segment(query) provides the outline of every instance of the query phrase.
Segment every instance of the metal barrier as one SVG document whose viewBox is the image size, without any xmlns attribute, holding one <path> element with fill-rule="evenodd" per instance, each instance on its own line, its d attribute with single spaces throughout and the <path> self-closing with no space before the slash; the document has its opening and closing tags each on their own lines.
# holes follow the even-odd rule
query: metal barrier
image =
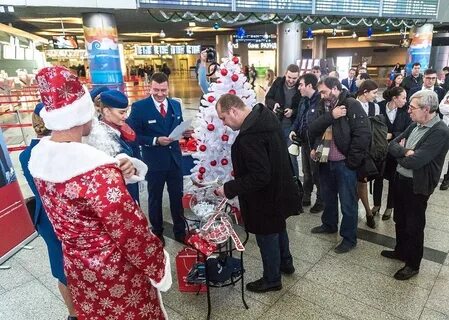
<svg viewBox="0 0 449 320">
<path fill-rule="evenodd" d="M 23 122 L 23 116 L 33 112 L 36 104 L 40 102 L 40 97 L 37 85 L 31 85 L 29 86 L 25 86 L 20 89 L 13 89 L 6 91 L 0 92 L 0 128 L 5 132 L 8 130 L 20 129 L 20 134 L 15 136 L 23 137 L 21 144 L 7 145 L 9 152 L 20 151 L 26 148 L 29 142 L 27 137 L 30 135 L 25 132 L 24 128 L 32 127 L 32 122 Z M 127 96 L 130 102 L 130 104 L 137 100 L 148 97 L 150 85 L 144 83 L 140 83 L 136 85 L 132 82 L 125 82 L 124 88 L 124 92 Z M 15 115 L 15 119 L 6 119 L 9 115 Z M 89 90 L 93 87 L 90 83 L 86 83 Z"/>
</svg>

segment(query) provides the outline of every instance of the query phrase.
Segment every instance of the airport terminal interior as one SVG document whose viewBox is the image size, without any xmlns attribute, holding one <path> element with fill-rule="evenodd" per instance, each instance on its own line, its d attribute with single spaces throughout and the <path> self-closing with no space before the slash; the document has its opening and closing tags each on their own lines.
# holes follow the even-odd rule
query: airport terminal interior
<svg viewBox="0 0 449 320">
<path fill-rule="evenodd" d="M 188 226 L 197 218 L 191 197 L 204 172 L 193 160 L 202 146 L 198 126 L 207 106 L 214 104 L 219 85 L 233 85 L 233 94 L 263 104 L 272 84 L 267 75 L 272 71 L 275 77 L 283 77 L 289 65 L 296 65 L 300 76 L 319 70 L 318 81 L 336 70 L 339 81 L 344 82 L 353 69 L 355 77 L 348 82 L 362 81 L 361 68 L 376 85 L 376 101 L 380 104 L 399 76 L 404 79 L 412 74 L 413 64 L 419 61 L 423 77 L 434 74 L 432 87 L 449 88 L 449 0 L 333 0 L 207 0 L 79 0 L 74 3 L 67 0 L 17 0 L 0 2 L 0 151 L 6 152 L 10 178 L 6 185 L 0 184 L 0 320 L 70 320 L 68 311 L 51 271 L 46 241 L 34 229 L 28 210 L 33 210 L 33 194 L 23 174 L 19 156 L 36 136 L 32 123 L 34 108 L 41 100 L 36 74 L 45 66 L 65 66 L 89 91 L 104 85 L 126 94 L 130 105 L 147 97 L 151 94 L 152 75 L 158 72 L 168 74 L 169 96 L 180 102 L 184 122 L 192 120 L 194 147 L 189 149 L 188 139 L 181 144 L 184 194 L 182 199 Z M 238 205 L 233 205 L 228 218 L 238 238 L 243 241 L 244 251 L 238 251 L 230 233 L 212 256 L 238 261 L 238 271 L 223 282 L 210 280 L 216 270 L 204 270 L 206 254 L 192 244 L 182 244 L 173 232 L 169 189 L 163 192 L 163 237 L 171 268 L 172 286 L 160 294 L 168 319 L 270 319 L 449 320 L 449 190 L 443 187 L 448 169 L 449 155 L 445 155 L 437 185 L 430 196 L 425 210 L 424 251 L 418 274 L 405 281 L 399 281 L 393 276 L 405 263 L 381 255 L 382 250 L 395 250 L 397 228 L 394 217 L 383 219 L 388 197 L 387 180 L 384 180 L 381 208 L 369 227 L 363 202 L 358 201 L 357 245 L 342 254 L 334 249 L 345 240 L 339 233 L 312 233 L 311 229 L 322 224 L 323 210 L 311 210 L 317 196 L 315 187 L 311 196 L 311 204 L 304 206 L 302 214 L 289 217 L 286 221 L 294 272 L 282 275 L 282 289 L 265 292 L 247 290 L 246 285 L 262 278 L 264 265 L 255 235 L 245 231 L 245 225 L 238 217 Z M 148 316 L 121 313 L 119 304 L 111 307 L 108 315 L 96 314 L 82 319 L 153 319 Z M 207 81 L 216 82 L 205 93 L 201 86 L 201 52 L 209 52 L 206 61 L 217 71 L 208 73 Z M 138 183 L 141 210 L 149 221 L 147 180 Z M 302 157 L 296 154 L 300 180 L 304 181 Z M 227 160 L 222 159 L 223 174 L 233 179 Z M 368 183 L 369 206 L 373 207 L 373 183 Z M 187 280 L 194 270 L 201 274 L 201 265 L 204 273 L 191 282 Z M 239 71 L 237 79 L 232 79 L 226 68 Z M 21 207 L 26 214 L 15 213 L 11 206 Z M 216 201 L 214 212 L 222 210 Z M 207 130 L 214 131 L 205 118 Z M 449 106 L 449 94 L 443 93 Z M 406 105 L 409 114 L 414 107 Z"/>
</svg>

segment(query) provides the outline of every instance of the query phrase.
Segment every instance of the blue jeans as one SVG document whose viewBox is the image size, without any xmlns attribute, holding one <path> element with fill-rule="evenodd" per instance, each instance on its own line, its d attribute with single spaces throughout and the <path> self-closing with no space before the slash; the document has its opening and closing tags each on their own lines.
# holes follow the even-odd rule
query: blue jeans
<svg viewBox="0 0 449 320">
<path fill-rule="evenodd" d="M 279 284 L 281 283 L 281 276 L 280 267 L 289 267 L 294 263 L 289 248 L 289 241 L 287 232 L 285 229 L 283 232 L 264 235 L 260 234 L 256 234 L 256 240 L 260 250 L 263 264 L 263 277 L 268 283 Z"/>
<path fill-rule="evenodd" d="M 355 246 L 357 242 L 358 205 L 357 188 L 357 176 L 356 171 L 349 169 L 346 165 L 344 160 L 340 161 L 330 161 L 327 163 L 321 164 L 319 169 L 321 193 L 321 197 L 325 204 L 325 208 L 321 218 L 323 226 L 330 231 L 336 231 L 338 228 L 338 205 L 337 194 L 339 199 L 342 213 L 342 220 L 340 228 L 340 234 L 343 238 L 344 243 L 350 246 Z"/>
</svg>

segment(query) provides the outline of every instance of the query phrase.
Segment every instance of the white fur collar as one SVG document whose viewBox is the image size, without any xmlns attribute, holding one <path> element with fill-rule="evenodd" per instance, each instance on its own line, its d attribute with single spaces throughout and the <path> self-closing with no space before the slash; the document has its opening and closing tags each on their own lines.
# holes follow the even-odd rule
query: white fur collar
<svg viewBox="0 0 449 320">
<path fill-rule="evenodd" d="M 117 160 L 96 149 L 91 146 L 84 144 L 75 142 L 65 143 L 52 142 L 49 137 L 45 137 L 32 149 L 31 156 L 29 163 L 29 169 L 32 176 L 36 178 L 51 182 L 58 183 L 66 181 L 81 174 L 85 173 L 103 165 L 117 163 Z"/>
</svg>

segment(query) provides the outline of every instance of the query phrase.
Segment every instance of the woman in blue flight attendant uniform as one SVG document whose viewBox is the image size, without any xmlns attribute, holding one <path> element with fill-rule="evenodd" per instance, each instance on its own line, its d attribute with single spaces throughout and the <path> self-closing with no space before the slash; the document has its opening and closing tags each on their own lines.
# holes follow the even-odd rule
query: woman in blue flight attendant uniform
<svg viewBox="0 0 449 320">
<path fill-rule="evenodd" d="M 41 200 L 36 188 L 35 184 L 28 167 L 28 163 L 31 155 L 31 151 L 39 142 L 41 137 L 49 135 L 51 132 L 46 128 L 42 119 L 39 114 L 44 105 L 40 102 L 36 107 L 32 116 L 32 123 L 37 135 L 37 139 L 32 139 L 29 146 L 20 154 L 19 158 L 23 171 L 25 177 L 35 197 L 36 204 L 35 211 L 32 215 L 32 220 L 36 229 L 46 243 L 48 251 L 52 276 L 58 279 L 58 287 L 61 294 L 68 309 L 69 315 L 68 320 L 77 320 L 76 313 L 74 308 L 71 294 L 67 286 L 67 282 L 63 267 L 63 256 L 61 243 L 56 236 L 53 227 L 50 222 L 47 215 L 42 206 Z"/>
<path fill-rule="evenodd" d="M 122 92 L 115 90 L 102 91 L 99 97 L 99 102 L 98 109 L 99 117 L 98 121 L 94 122 L 92 130 L 85 142 L 113 157 L 120 158 L 121 154 L 128 156 L 139 173 L 140 177 L 136 180 L 131 181 L 127 181 L 127 188 L 133 199 L 139 202 L 139 187 L 137 182 L 142 180 L 147 171 L 147 167 L 142 161 L 138 160 L 139 156 L 134 154 L 133 148 L 136 138 L 134 131 L 125 123 L 127 117 L 128 105 L 128 98 Z"/>
</svg>

